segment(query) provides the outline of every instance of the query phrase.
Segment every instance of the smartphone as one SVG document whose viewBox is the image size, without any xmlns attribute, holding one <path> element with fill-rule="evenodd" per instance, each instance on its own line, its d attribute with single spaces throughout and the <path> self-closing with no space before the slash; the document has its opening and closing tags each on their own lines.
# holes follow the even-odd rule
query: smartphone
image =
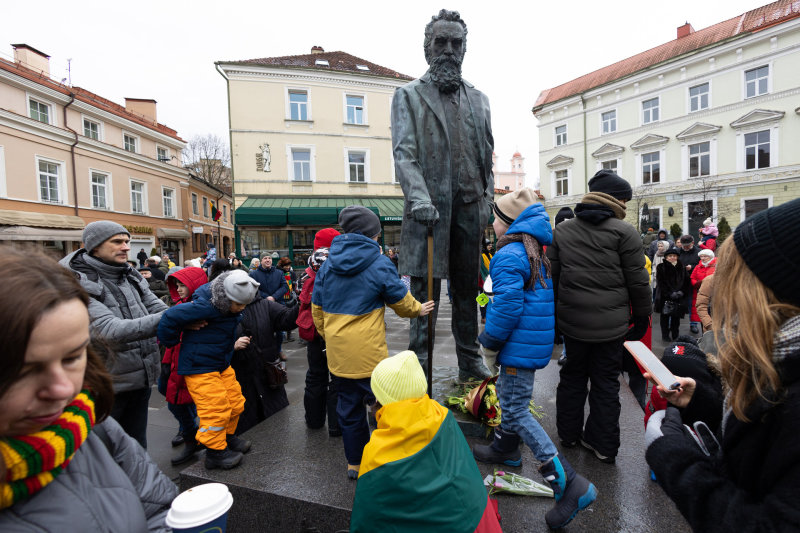
<svg viewBox="0 0 800 533">
<path fill-rule="evenodd" d="M 651 375 L 658 385 L 670 390 L 676 390 L 680 388 L 680 385 L 675 377 L 660 360 L 645 344 L 640 341 L 627 341 L 623 343 L 625 347 L 642 367 Z"/>
</svg>

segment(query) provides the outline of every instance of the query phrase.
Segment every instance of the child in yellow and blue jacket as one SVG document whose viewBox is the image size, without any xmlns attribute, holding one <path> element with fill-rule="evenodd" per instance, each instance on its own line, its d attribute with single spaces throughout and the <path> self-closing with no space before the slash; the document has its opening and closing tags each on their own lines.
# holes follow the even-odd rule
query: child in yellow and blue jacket
<svg viewBox="0 0 800 533">
<path fill-rule="evenodd" d="M 312 314 L 317 331 L 326 343 L 329 370 L 335 379 L 338 391 L 337 413 L 348 465 L 348 477 L 357 479 L 363 448 L 369 440 L 369 429 L 364 405 L 374 403 L 375 399 L 370 388 L 370 377 L 375 366 L 388 356 L 385 332 L 384 314 L 386 304 L 402 317 L 411 318 L 427 315 L 433 310 L 434 301 L 423 304 L 415 300 L 399 278 L 391 260 L 382 254 L 377 240 L 381 231 L 380 222 L 376 214 L 363 206 L 350 206 L 340 211 L 339 224 L 345 233 L 333 238 L 328 258 L 317 273 L 312 300 Z"/>
</svg>

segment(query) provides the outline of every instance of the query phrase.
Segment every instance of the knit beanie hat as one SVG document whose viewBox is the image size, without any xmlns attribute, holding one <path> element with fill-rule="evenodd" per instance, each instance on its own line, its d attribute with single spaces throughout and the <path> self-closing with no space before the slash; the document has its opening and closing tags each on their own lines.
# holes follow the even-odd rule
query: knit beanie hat
<svg viewBox="0 0 800 533">
<path fill-rule="evenodd" d="M 607 169 L 602 169 L 595 174 L 588 182 L 590 192 L 600 192 L 608 194 L 619 200 L 628 201 L 632 199 L 632 188 L 629 183 L 614 172 Z"/>
<path fill-rule="evenodd" d="M 554 219 L 554 225 L 556 226 L 564 220 L 571 219 L 575 217 L 573 210 L 569 207 L 565 206 L 560 209 L 556 215 Z"/>
<path fill-rule="evenodd" d="M 391 403 L 414 398 L 420 398 L 427 393 L 427 381 L 423 370 L 414 351 L 403 351 L 394 356 L 382 360 L 373 370 L 370 384 L 372 391 L 378 402 L 385 406 Z"/>
<path fill-rule="evenodd" d="M 370 238 L 374 237 L 381 233 L 380 221 L 377 215 L 371 210 L 363 206 L 357 205 L 352 205 L 344 208 L 339 214 L 338 221 L 345 233 L 357 233 Z"/>
<path fill-rule="evenodd" d="M 713 251 L 709 249 L 702 249 L 698 254 L 698 256 L 707 256 L 710 258 L 709 259 L 714 257 L 715 255 Z"/>
<path fill-rule="evenodd" d="M 493 206 L 493 211 L 498 218 L 506 224 L 510 226 L 522 212 L 526 208 L 538 201 L 538 195 L 530 188 L 526 187 L 504 195 L 497 200 Z"/>
<path fill-rule="evenodd" d="M 324 247 L 316 249 L 309 257 L 308 260 L 308 266 L 312 268 L 312 270 L 317 271 L 327 259 L 329 255 L 329 248 Z"/>
<path fill-rule="evenodd" d="M 326 228 L 319 231 L 315 234 L 314 241 L 313 245 L 315 250 L 322 248 L 330 248 L 333 239 L 340 234 L 338 231 L 332 228 Z"/>
<path fill-rule="evenodd" d="M 800 306 L 800 276 L 796 275 L 800 270 L 800 250 L 786 242 L 786 236 L 793 234 L 800 223 L 800 198 L 760 212 L 748 218 L 737 227 L 733 235 L 735 245 L 748 267 L 764 285 L 771 289 L 779 300 Z"/>
<path fill-rule="evenodd" d="M 242 270 L 235 270 L 225 277 L 223 283 L 225 294 L 231 301 L 241 304 L 247 304 L 251 303 L 257 294 L 260 283 L 257 282 Z"/>
<path fill-rule="evenodd" d="M 84 248 L 90 253 L 108 239 L 115 235 L 122 234 L 130 236 L 128 230 L 118 223 L 106 220 L 92 222 L 83 229 L 82 238 L 84 244 Z"/>
</svg>

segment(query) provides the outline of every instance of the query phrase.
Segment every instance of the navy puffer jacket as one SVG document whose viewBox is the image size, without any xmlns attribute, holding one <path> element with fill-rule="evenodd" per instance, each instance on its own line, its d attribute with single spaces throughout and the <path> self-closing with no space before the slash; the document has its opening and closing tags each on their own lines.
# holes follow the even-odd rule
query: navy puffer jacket
<svg viewBox="0 0 800 533">
<path fill-rule="evenodd" d="M 229 312 L 231 303 L 225 294 L 223 285 L 224 279 L 235 271 L 230 271 L 222 274 L 213 281 L 200 287 L 195 291 L 191 302 L 173 307 L 165 311 L 158 326 L 157 334 L 159 341 L 168 347 L 181 343 L 178 371 L 178 375 L 189 375 L 223 371 L 230 365 L 235 341 L 235 330 L 241 319 L 241 313 L 234 314 Z M 208 321 L 207 325 L 198 330 L 184 329 L 188 325 L 201 320 Z"/>
<path fill-rule="evenodd" d="M 494 295 L 493 302 L 487 313 L 486 327 L 479 339 L 481 344 L 487 348 L 499 351 L 498 361 L 502 366 L 532 369 L 538 369 L 546 366 L 552 355 L 555 328 L 553 287 L 551 279 L 545 278 L 546 288 L 539 283 L 533 288 L 527 288 L 531 276 L 529 261 L 523 243 L 513 242 L 499 249 L 492 259 L 490 266 L 490 273 Z M 552 232 L 548 216 L 542 204 L 533 204 L 525 209 L 509 228 L 506 235 L 527 233 L 544 245 L 549 245 L 552 239 Z"/>
</svg>

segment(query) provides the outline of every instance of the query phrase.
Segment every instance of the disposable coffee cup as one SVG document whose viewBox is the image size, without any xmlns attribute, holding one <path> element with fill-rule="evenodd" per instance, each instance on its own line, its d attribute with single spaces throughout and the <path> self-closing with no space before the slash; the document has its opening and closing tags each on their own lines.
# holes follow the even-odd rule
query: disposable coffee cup
<svg viewBox="0 0 800 533">
<path fill-rule="evenodd" d="M 233 499 L 226 485 L 219 483 L 210 483 L 194 487 L 183 492 L 174 499 L 166 518 L 166 524 L 176 532 L 185 533 L 225 533 L 228 512 L 233 503 Z"/>
</svg>

